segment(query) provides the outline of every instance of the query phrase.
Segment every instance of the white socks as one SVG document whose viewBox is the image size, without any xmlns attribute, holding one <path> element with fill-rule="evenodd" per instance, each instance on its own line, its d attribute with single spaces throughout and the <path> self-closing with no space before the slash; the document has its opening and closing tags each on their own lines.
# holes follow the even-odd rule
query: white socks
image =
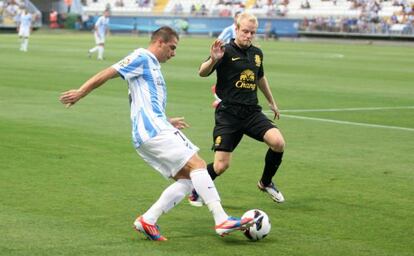
<svg viewBox="0 0 414 256">
<path fill-rule="evenodd" d="M 97 59 L 100 60 L 104 59 L 103 58 L 104 48 L 103 46 L 98 46 L 98 55 Z"/>
<path fill-rule="evenodd" d="M 21 42 L 20 50 L 26 52 L 28 49 L 28 43 L 29 39 L 27 38 L 23 38 L 22 37 Z"/>
<path fill-rule="evenodd" d="M 193 187 L 191 181 L 186 179 L 180 179 L 175 182 L 165 189 L 158 200 L 155 202 L 147 212 L 143 214 L 144 221 L 150 224 L 155 224 L 160 216 L 164 213 L 166 213 L 182 200 L 184 197 L 190 193 Z"/>
<path fill-rule="evenodd" d="M 96 47 L 90 49 L 89 52 L 90 53 L 92 53 L 98 50 L 98 46 L 94 46 Z"/>
<path fill-rule="evenodd" d="M 199 169 L 191 172 L 190 177 L 195 190 L 203 200 L 213 215 L 216 225 L 220 224 L 227 220 L 228 216 L 225 212 L 220 202 L 220 198 L 214 183 L 211 178 L 206 169 Z"/>
<path fill-rule="evenodd" d="M 99 60 L 103 60 L 104 48 L 104 46 L 98 45 L 93 48 L 89 50 L 89 54 L 93 53 L 97 51 L 98 51 L 98 54 L 97 59 Z"/>
<path fill-rule="evenodd" d="M 185 196 L 189 194 L 194 187 L 196 191 L 201 197 L 207 206 L 209 210 L 213 215 L 216 225 L 220 224 L 228 219 L 228 216 L 225 212 L 220 202 L 220 198 L 213 182 L 206 169 L 199 169 L 191 172 L 190 175 L 191 180 L 183 179 L 178 180 L 165 189 L 158 200 L 142 215 L 145 222 L 154 225 L 162 214 L 166 213 L 182 200 Z"/>
</svg>

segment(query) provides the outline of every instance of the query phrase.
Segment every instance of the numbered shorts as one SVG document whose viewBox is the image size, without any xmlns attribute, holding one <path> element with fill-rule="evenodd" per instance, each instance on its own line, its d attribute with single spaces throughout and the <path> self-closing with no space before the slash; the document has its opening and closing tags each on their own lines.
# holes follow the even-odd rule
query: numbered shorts
<svg viewBox="0 0 414 256">
<path fill-rule="evenodd" d="M 95 43 L 98 45 L 99 44 L 104 44 L 105 42 L 105 35 L 101 35 L 99 36 L 98 32 L 95 31 L 94 34 L 95 39 Z"/>
<path fill-rule="evenodd" d="M 142 144 L 136 149 L 139 155 L 151 166 L 167 178 L 172 178 L 182 169 L 192 156 L 196 154 L 200 149 L 192 143 L 185 135 L 178 130 L 174 129 L 175 130 L 165 130 L 156 136 L 148 140 Z"/>
</svg>

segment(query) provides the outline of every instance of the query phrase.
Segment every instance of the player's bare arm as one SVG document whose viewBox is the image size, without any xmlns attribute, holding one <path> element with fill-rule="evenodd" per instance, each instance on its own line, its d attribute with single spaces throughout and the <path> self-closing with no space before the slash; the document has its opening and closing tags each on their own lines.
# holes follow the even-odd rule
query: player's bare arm
<svg viewBox="0 0 414 256">
<path fill-rule="evenodd" d="M 274 115 L 274 119 L 279 119 L 280 117 L 280 112 L 273 97 L 270 87 L 267 80 L 266 76 L 263 76 L 258 82 L 258 86 L 260 90 L 261 90 L 265 97 L 271 110 L 273 111 Z"/>
<path fill-rule="evenodd" d="M 223 57 L 224 53 L 224 42 L 218 39 L 216 39 L 211 46 L 210 51 L 210 58 L 206 61 L 201 64 L 199 71 L 199 75 L 202 77 L 207 77 L 211 72 L 214 66 L 217 62 L 219 60 Z"/>
<path fill-rule="evenodd" d="M 108 67 L 95 75 L 88 80 L 78 89 L 73 89 L 62 93 L 60 97 L 60 102 L 68 107 L 73 105 L 82 98 L 89 94 L 93 90 L 97 88 L 103 84 L 108 80 L 114 78 L 118 76 L 118 72 L 112 67 Z"/>
</svg>

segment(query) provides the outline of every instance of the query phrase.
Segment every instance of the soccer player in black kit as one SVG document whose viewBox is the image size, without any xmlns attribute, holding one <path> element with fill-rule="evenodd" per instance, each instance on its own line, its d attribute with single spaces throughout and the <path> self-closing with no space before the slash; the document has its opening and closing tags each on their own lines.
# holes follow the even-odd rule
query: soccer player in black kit
<svg viewBox="0 0 414 256">
<path fill-rule="evenodd" d="M 215 125 L 213 135 L 214 143 L 213 148 L 215 152 L 214 162 L 207 165 L 208 171 L 213 180 L 229 167 L 232 153 L 241 140 L 244 134 L 255 139 L 266 143 L 269 147 L 265 157 L 265 163 L 262 176 L 257 185 L 260 190 L 267 192 L 274 201 L 280 203 L 285 201 L 283 195 L 276 187 L 272 180 L 281 163 L 285 144 L 284 138 L 278 128 L 263 114 L 261 106 L 258 105 L 257 88 L 261 90 L 274 114 L 274 119 L 279 119 L 280 113 L 270 90 L 268 82 L 264 74 L 263 63 L 263 54 L 260 49 L 252 45 L 252 41 L 256 34 L 258 22 L 256 17 L 247 13 L 243 13 L 238 16 L 236 31 L 236 38 L 225 44 L 219 40 L 215 40 L 211 46 L 209 58 L 201 64 L 199 71 L 200 77 L 206 77 L 215 71 L 217 76 L 216 87 L 216 92 L 221 101 L 215 112 Z M 189 202 L 194 206 L 202 206 L 203 202 L 194 191 L 189 197 Z"/>
</svg>

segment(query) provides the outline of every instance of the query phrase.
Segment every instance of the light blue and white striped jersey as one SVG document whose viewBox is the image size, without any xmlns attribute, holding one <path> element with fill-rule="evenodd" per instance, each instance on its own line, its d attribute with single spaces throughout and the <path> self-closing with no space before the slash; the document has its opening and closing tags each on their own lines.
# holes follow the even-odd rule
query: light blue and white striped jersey
<svg viewBox="0 0 414 256">
<path fill-rule="evenodd" d="M 160 133 L 160 131 L 167 129 L 175 129 L 168 120 L 165 112 L 167 96 L 166 84 L 162 75 L 160 63 L 152 53 L 145 49 L 139 48 L 119 62 L 111 66 L 116 69 L 122 78 L 128 82 L 130 102 L 130 115 L 132 123 L 132 139 L 135 147 L 137 148 L 144 142 Z"/>
<path fill-rule="evenodd" d="M 21 28 L 29 29 L 31 26 L 32 20 L 32 16 L 30 13 L 24 14 L 23 12 L 20 16 L 20 28 Z"/>
<path fill-rule="evenodd" d="M 106 30 L 108 29 L 109 23 L 109 18 L 104 16 L 100 16 L 96 22 L 95 24 L 96 30 L 96 31 L 100 37 L 105 36 Z"/>
<path fill-rule="evenodd" d="M 226 43 L 229 43 L 231 39 L 235 38 L 236 36 L 235 26 L 233 23 L 232 25 L 225 28 L 218 37 L 218 39 L 219 39 Z"/>
</svg>

